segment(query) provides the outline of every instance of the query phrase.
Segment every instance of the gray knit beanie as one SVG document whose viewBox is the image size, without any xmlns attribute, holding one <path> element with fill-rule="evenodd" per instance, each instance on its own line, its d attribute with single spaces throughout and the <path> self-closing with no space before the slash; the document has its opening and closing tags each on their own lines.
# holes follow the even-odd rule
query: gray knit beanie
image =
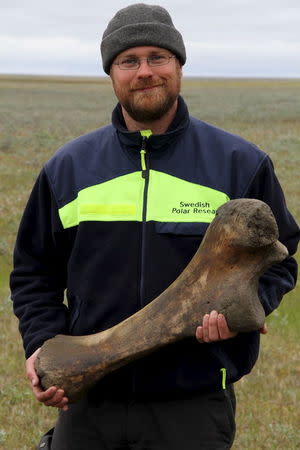
<svg viewBox="0 0 300 450">
<path fill-rule="evenodd" d="M 106 29 L 103 34 L 101 45 L 102 62 L 104 71 L 109 74 L 111 64 L 117 55 L 126 49 L 138 46 L 155 46 L 167 49 L 175 54 L 183 66 L 186 60 L 186 55 L 185 48 L 182 37 L 178 30 L 176 29 L 168 12 L 160 6 L 138 3 L 129 6 L 118 11 L 108 24 Z"/>
</svg>

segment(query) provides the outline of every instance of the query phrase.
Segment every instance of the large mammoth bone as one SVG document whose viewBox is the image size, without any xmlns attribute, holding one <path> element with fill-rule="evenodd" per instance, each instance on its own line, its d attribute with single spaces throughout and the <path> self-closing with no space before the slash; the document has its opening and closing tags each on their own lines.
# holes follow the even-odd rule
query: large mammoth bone
<svg viewBox="0 0 300 450">
<path fill-rule="evenodd" d="M 72 336 L 58 335 L 44 343 L 36 361 L 36 368 L 41 384 L 45 389 L 53 385 L 64 389 L 67 396 L 72 403 L 104 376 L 129 362 L 156 350 L 160 347 L 194 335 L 196 328 L 202 321 L 204 314 L 214 310 L 224 314 L 230 329 L 239 332 L 246 332 L 259 329 L 264 325 L 265 315 L 257 294 L 259 278 L 269 266 L 286 258 L 288 254 L 287 250 L 278 240 L 278 231 L 276 222 L 270 208 L 262 201 L 250 199 L 239 199 L 230 201 L 219 208 L 216 217 L 210 225 L 198 250 L 186 268 L 170 286 L 149 304 L 132 316 L 111 328 L 93 335 L 83 336 Z"/>
</svg>

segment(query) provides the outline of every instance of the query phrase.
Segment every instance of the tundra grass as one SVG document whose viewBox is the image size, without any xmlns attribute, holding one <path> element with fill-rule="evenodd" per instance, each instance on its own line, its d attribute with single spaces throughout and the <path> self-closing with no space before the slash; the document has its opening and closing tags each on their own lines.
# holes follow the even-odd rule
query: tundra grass
<svg viewBox="0 0 300 450">
<path fill-rule="evenodd" d="M 108 79 L 1 76 L 0 81 L 0 287 L 0 330 L 2 349 L 0 360 L 0 450 L 33 449 L 39 438 L 55 422 L 56 410 L 38 404 L 33 398 L 24 373 L 24 358 L 17 320 L 13 315 L 8 286 L 8 278 L 11 267 L 12 251 L 21 215 L 34 181 L 44 162 L 66 141 L 108 123 L 115 100 Z M 300 217 L 299 203 L 300 101 L 299 94 L 300 80 L 220 79 L 186 79 L 183 84 L 182 91 L 192 115 L 249 139 L 271 156 L 284 191 L 289 208 L 299 223 Z M 286 296 L 280 306 L 268 319 L 269 333 L 262 337 L 260 357 L 252 373 L 237 383 L 236 392 L 238 401 L 237 414 L 237 434 L 233 449 L 300 449 L 299 423 L 300 381 L 300 330 L 300 288 L 298 287 Z"/>
</svg>

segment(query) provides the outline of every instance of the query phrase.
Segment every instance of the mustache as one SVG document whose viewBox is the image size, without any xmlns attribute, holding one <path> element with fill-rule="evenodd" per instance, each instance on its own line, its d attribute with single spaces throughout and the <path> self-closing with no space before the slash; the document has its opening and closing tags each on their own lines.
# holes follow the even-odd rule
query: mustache
<svg viewBox="0 0 300 450">
<path fill-rule="evenodd" d="M 132 84 L 131 87 L 131 91 L 133 91 L 141 89 L 149 88 L 157 86 L 161 86 L 164 84 L 162 80 L 144 79 L 146 80 L 141 80 L 138 82 Z"/>
</svg>

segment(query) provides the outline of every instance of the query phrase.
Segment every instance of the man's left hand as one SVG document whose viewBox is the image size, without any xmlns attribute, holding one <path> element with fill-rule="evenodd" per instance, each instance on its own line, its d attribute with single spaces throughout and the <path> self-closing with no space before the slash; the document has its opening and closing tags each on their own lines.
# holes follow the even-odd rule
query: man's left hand
<svg viewBox="0 0 300 450">
<path fill-rule="evenodd" d="M 237 334 L 237 332 L 232 332 L 228 327 L 227 322 L 224 315 L 220 314 L 216 311 L 211 311 L 210 314 L 204 314 L 203 321 L 202 325 L 197 327 L 196 332 L 196 337 L 200 342 L 204 342 L 208 343 L 217 341 L 224 340 L 235 337 Z M 263 335 L 267 333 L 267 328 L 265 324 L 260 331 Z"/>
</svg>

